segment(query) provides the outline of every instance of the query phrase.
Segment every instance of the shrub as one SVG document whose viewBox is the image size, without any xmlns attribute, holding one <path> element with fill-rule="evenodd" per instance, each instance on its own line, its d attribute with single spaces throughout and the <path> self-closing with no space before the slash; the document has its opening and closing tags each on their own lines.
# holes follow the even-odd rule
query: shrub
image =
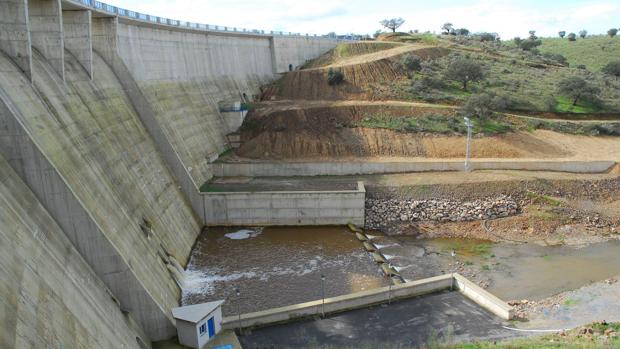
<svg viewBox="0 0 620 349">
<path fill-rule="evenodd" d="M 602 70 L 605 74 L 617 77 L 620 77 L 620 61 L 612 61 L 602 68 Z"/>
<path fill-rule="evenodd" d="M 344 80 L 344 75 L 340 69 L 336 69 L 330 68 L 328 71 L 327 78 L 328 84 L 332 86 L 337 85 L 343 82 Z"/>
<path fill-rule="evenodd" d="M 485 32 L 477 34 L 477 36 L 481 42 L 493 42 L 497 40 L 498 40 L 498 35 L 495 33 L 490 33 Z"/>
<path fill-rule="evenodd" d="M 551 53 L 547 52 L 543 54 L 543 57 L 548 60 L 555 61 L 555 62 L 565 66 L 569 64 L 568 63 L 567 58 L 560 54 Z"/>
<path fill-rule="evenodd" d="M 577 65 L 576 66 L 577 69 L 586 70 L 587 68 L 585 65 L 581 64 Z"/>
<path fill-rule="evenodd" d="M 577 39 L 577 37 L 575 33 L 572 33 L 568 34 L 568 40 L 571 41 L 576 41 Z"/>
<path fill-rule="evenodd" d="M 530 51 L 534 49 L 542 44 L 542 41 L 537 39 L 527 39 L 529 40 L 525 40 L 521 41 L 520 45 L 521 49 L 525 50 L 526 51 Z"/>
<path fill-rule="evenodd" d="M 408 54 L 404 56 L 403 56 L 400 62 L 400 65 L 403 70 L 408 73 L 420 71 L 422 67 L 421 62 L 421 58 L 418 56 L 414 54 Z"/>
</svg>

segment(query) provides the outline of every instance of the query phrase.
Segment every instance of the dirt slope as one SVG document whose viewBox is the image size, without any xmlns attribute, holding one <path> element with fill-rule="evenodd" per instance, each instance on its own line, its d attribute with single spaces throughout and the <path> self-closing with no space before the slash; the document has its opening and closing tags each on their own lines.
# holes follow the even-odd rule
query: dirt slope
<svg viewBox="0 0 620 349">
<path fill-rule="evenodd" d="M 448 54 L 449 50 L 444 48 L 417 44 L 403 44 L 394 48 L 362 55 L 353 56 L 320 68 L 305 69 L 287 73 L 283 78 L 267 88 L 264 92 L 262 98 L 263 100 L 286 99 L 302 99 L 306 100 L 319 99 L 349 99 L 368 100 L 373 99 L 372 85 L 403 78 L 403 74 L 397 63 L 403 54 L 414 53 L 424 59 L 434 59 Z M 327 81 L 328 68 L 336 68 L 341 70 L 344 75 L 344 82 L 336 86 L 330 86 Z"/>
</svg>

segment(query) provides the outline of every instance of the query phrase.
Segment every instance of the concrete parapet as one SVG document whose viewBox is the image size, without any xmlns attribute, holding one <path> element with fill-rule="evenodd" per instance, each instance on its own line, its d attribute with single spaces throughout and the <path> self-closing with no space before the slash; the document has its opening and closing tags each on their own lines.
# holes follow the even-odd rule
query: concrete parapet
<svg viewBox="0 0 620 349">
<path fill-rule="evenodd" d="M 208 225 L 224 225 L 228 226 L 241 225 L 338 225 L 352 223 L 360 225 L 364 224 L 365 189 L 362 182 L 358 182 L 358 188 L 354 190 L 328 191 L 294 191 L 250 192 L 224 192 L 202 193 L 205 219 Z"/>
<path fill-rule="evenodd" d="M 0 48 L 26 75 L 30 79 L 32 79 L 32 63 L 31 40 L 31 35 L 29 27 L 28 8 L 27 0 L 4 0 L 0 2 Z"/>
<path fill-rule="evenodd" d="M 394 300 L 409 298 L 442 291 L 456 289 L 464 295 L 502 319 L 510 319 L 514 316 L 512 307 L 491 294 L 472 283 L 461 275 L 454 273 L 404 283 L 396 285 L 334 297 L 251 313 L 232 316 L 224 318 L 222 326 L 227 329 L 259 327 L 281 323 L 324 314 L 330 314 L 367 307 L 373 305 L 387 303 Z"/>
<path fill-rule="evenodd" d="M 87 72 L 91 79 L 93 78 L 92 51 L 92 33 L 91 28 L 92 22 L 91 11 L 87 10 L 74 10 L 70 11 L 62 11 L 63 19 L 64 45 L 69 52 L 74 55 Z"/>
<path fill-rule="evenodd" d="M 357 292 L 345 295 L 308 302 L 241 315 L 240 320 L 238 316 L 224 317 L 222 326 L 226 329 L 257 327 L 286 322 L 293 320 L 325 314 L 329 314 L 367 307 L 372 305 L 386 303 L 401 298 L 408 298 L 441 291 L 448 289 L 452 286 L 453 280 L 452 274 L 445 275 L 409 282 L 393 286 L 388 286 L 366 291 Z"/>
<path fill-rule="evenodd" d="M 453 273 L 454 281 L 454 286 L 463 294 L 468 298 L 472 300 L 479 305 L 501 318 L 508 320 L 514 318 L 514 308 L 487 291 L 483 289 L 469 280 L 457 273 Z"/>
<path fill-rule="evenodd" d="M 211 165 L 215 177 L 234 177 L 241 176 L 252 177 L 305 176 L 332 175 L 353 175 L 443 171 L 464 171 L 464 162 L 457 160 L 446 160 L 444 161 L 412 161 L 390 162 L 307 162 L 287 163 L 283 162 L 273 163 L 269 162 L 245 163 L 220 163 Z M 615 161 L 533 160 L 517 160 L 495 161 L 476 160 L 471 163 L 472 170 L 516 170 L 549 171 L 585 173 L 599 173 L 606 172 L 615 165 Z"/>
<path fill-rule="evenodd" d="M 30 26 L 30 33 L 32 46 L 40 52 L 46 59 L 63 81 L 65 80 L 64 53 L 64 45 L 62 15 L 61 0 L 28 0 L 28 10 Z"/>
</svg>

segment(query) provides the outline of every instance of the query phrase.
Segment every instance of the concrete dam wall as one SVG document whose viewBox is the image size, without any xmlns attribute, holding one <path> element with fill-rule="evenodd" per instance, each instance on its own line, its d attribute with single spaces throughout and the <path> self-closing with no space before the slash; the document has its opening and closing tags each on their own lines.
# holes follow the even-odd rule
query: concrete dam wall
<svg viewBox="0 0 620 349">
<path fill-rule="evenodd" d="M 169 338 L 177 333 L 170 309 L 179 305 L 180 289 L 171 269 L 173 259 L 185 266 L 193 244 L 205 221 L 197 187 L 212 176 L 211 162 L 230 147 L 225 138 L 227 129 L 217 106 L 223 101 L 239 101 L 259 93 L 259 86 L 276 77 L 281 70 L 298 65 L 336 45 L 336 41 L 324 38 L 279 36 L 208 31 L 128 18 L 97 7 L 98 2 L 82 1 L 0 0 L 0 165 L 2 200 L 0 237 L 2 241 L 1 293 L 0 347 L 39 347 L 38 339 L 63 348 L 84 347 L 102 348 L 150 346 L 150 341 Z M 48 313 L 54 322 L 39 324 L 48 337 L 24 333 L 26 326 L 44 322 Z M 23 316 L 13 308 L 21 301 L 31 304 Z M 54 242 L 37 240 L 37 233 L 55 238 Z M 45 254 L 45 262 L 36 260 Z"/>
</svg>

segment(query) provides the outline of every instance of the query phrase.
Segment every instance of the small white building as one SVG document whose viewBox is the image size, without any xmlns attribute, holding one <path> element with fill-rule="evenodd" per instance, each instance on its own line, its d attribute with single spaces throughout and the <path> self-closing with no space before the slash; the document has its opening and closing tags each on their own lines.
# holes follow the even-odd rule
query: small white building
<svg viewBox="0 0 620 349">
<path fill-rule="evenodd" d="M 221 330 L 222 315 L 221 306 L 225 301 L 214 301 L 212 302 L 204 303 L 193 305 L 174 308 L 172 310 L 173 317 L 176 319 L 176 324 L 178 335 L 179 343 L 188 347 L 193 348 L 200 349 Z"/>
</svg>

